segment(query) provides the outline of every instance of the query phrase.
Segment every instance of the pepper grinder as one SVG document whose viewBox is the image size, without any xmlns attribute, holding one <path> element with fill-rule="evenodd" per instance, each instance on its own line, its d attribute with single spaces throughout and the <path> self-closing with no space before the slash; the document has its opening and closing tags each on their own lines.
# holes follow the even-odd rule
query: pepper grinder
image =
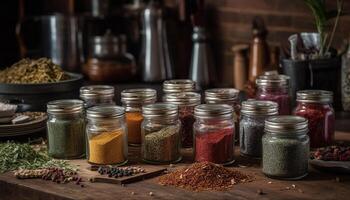
<svg viewBox="0 0 350 200">
<path fill-rule="evenodd" d="M 215 73 L 213 67 L 213 60 L 211 52 L 209 48 L 208 42 L 208 38 L 206 33 L 205 28 L 197 26 L 198 27 L 194 27 L 193 32 L 192 38 L 193 42 L 193 46 L 191 62 L 190 73 L 190 79 L 196 82 L 196 89 L 204 89 L 209 87 L 214 82 L 215 78 Z"/>
<path fill-rule="evenodd" d="M 151 1 L 142 13 L 143 34 L 142 37 L 142 48 L 140 60 L 140 65 L 142 68 L 142 77 L 145 82 L 159 82 L 173 77 L 173 71 L 172 67 L 168 48 L 165 24 L 162 18 L 162 9 L 158 3 L 154 1 Z"/>
</svg>

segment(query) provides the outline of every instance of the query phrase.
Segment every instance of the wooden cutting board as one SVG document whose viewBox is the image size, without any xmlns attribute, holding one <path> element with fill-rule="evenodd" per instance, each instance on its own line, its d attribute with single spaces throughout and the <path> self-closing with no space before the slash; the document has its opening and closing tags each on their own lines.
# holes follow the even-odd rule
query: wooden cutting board
<svg viewBox="0 0 350 200">
<path fill-rule="evenodd" d="M 100 175 L 97 171 L 98 167 L 94 166 L 91 166 L 88 173 L 91 182 L 109 183 L 122 185 L 123 184 L 129 184 L 134 182 L 141 181 L 146 179 L 155 177 L 163 174 L 163 173 L 168 169 L 160 166 L 156 166 L 144 165 L 145 166 L 140 166 L 146 171 L 143 173 L 141 173 L 130 176 L 125 176 L 116 178 L 110 177 L 107 176 L 109 175 Z"/>
</svg>

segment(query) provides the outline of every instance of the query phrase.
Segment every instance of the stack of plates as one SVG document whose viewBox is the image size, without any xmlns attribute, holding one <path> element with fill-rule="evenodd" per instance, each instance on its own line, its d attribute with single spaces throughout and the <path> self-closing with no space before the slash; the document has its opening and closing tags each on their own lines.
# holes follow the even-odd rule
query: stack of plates
<svg viewBox="0 0 350 200">
<path fill-rule="evenodd" d="M 43 114 L 42 116 L 28 122 L 23 123 L 19 124 L 10 124 L 0 125 L 0 137 L 7 137 L 23 135 L 30 134 L 45 130 L 46 128 L 46 124 L 47 116 Z"/>
</svg>

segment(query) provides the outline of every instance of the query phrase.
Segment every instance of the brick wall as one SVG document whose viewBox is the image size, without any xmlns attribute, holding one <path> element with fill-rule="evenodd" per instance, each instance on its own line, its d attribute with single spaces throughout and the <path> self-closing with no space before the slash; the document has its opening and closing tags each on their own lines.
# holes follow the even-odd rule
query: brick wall
<svg viewBox="0 0 350 200">
<path fill-rule="evenodd" d="M 206 0 L 208 20 L 210 30 L 214 36 L 212 45 L 217 53 L 215 55 L 217 66 L 220 72 L 220 76 L 224 80 L 225 86 L 231 84 L 232 57 L 231 46 L 237 43 L 249 42 L 251 38 L 251 21 L 255 16 L 259 16 L 263 18 L 269 31 L 268 40 L 270 44 L 277 45 L 283 45 L 291 34 L 299 32 L 310 32 L 315 31 L 313 19 L 308 8 L 302 0 Z M 339 47 L 344 38 L 350 38 L 350 16 L 344 16 L 341 19 L 336 38 L 336 46 Z M 350 12 L 350 1 L 345 0 L 345 9 Z M 335 8 L 336 0 L 328 0 L 330 6 Z M 174 0 L 167 0 L 168 6 L 175 6 Z"/>
</svg>

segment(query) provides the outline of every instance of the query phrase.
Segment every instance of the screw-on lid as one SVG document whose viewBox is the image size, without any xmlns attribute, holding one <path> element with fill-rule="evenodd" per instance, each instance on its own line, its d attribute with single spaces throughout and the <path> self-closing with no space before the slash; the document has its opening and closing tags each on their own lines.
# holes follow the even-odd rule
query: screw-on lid
<svg viewBox="0 0 350 200">
<path fill-rule="evenodd" d="M 201 101 L 201 96 L 199 93 L 191 92 L 182 92 L 180 93 L 170 93 L 165 95 L 163 99 L 164 101 L 165 102 L 174 104 L 179 105 L 189 105 L 187 106 L 199 105 Z"/>
<path fill-rule="evenodd" d="M 278 104 L 274 102 L 270 101 L 253 100 L 250 100 L 242 102 L 241 112 L 242 114 L 251 115 L 277 115 L 278 113 Z"/>
<path fill-rule="evenodd" d="M 163 85 L 163 89 L 164 93 L 170 93 L 187 92 L 191 92 L 195 91 L 195 82 L 191 80 L 187 79 L 175 79 L 173 80 L 168 80 L 164 81 Z"/>
<path fill-rule="evenodd" d="M 282 87 L 280 86 L 288 87 L 289 83 L 289 81 L 290 77 L 285 75 L 262 75 L 264 76 L 259 76 L 257 80 L 256 79 L 256 83 L 258 86 L 275 87 Z"/>
<path fill-rule="evenodd" d="M 205 91 L 205 99 L 206 103 L 224 103 L 234 101 L 234 102 L 238 101 L 239 95 L 239 90 L 232 88 L 216 88 L 212 89 L 209 89 Z"/>
<path fill-rule="evenodd" d="M 333 100 L 333 93 L 329 91 L 321 90 L 303 90 L 297 92 L 297 100 L 298 102 L 315 103 L 331 103 Z"/>
<path fill-rule="evenodd" d="M 50 114 L 73 114 L 82 112 L 84 107 L 83 108 L 84 102 L 80 100 L 71 99 L 67 99 L 69 100 L 57 100 L 48 102 L 47 107 L 47 112 Z"/>
<path fill-rule="evenodd" d="M 308 120 L 303 117 L 297 116 L 286 115 L 284 116 L 272 116 L 265 120 L 265 131 L 270 133 L 277 134 L 293 134 L 304 133 L 306 134 L 308 130 Z"/>
<path fill-rule="evenodd" d="M 98 106 L 95 106 L 88 109 L 86 114 L 88 119 L 103 119 L 114 118 L 118 118 L 123 117 L 125 112 L 123 107 L 110 105 L 102 105 Z"/>
<path fill-rule="evenodd" d="M 232 119 L 233 117 L 233 110 L 232 106 L 225 104 L 203 104 L 195 107 L 194 114 L 196 118 L 206 119 L 213 118 L 225 118 Z"/>
<path fill-rule="evenodd" d="M 141 104 L 148 102 L 153 103 L 155 102 L 157 98 L 157 94 L 156 90 L 147 88 L 140 88 L 138 89 L 127 89 L 122 91 L 121 94 L 121 102 L 126 104 L 130 103 Z"/>
<path fill-rule="evenodd" d="M 114 92 L 115 90 L 113 86 L 105 85 L 91 85 L 89 86 L 84 86 L 80 88 L 80 98 L 84 100 L 92 99 L 96 99 L 113 98 L 114 96 Z"/>
<path fill-rule="evenodd" d="M 157 103 L 153 104 L 149 104 L 142 107 L 142 113 L 144 118 L 177 118 L 178 116 L 178 106 L 173 104 L 167 103 Z"/>
</svg>

